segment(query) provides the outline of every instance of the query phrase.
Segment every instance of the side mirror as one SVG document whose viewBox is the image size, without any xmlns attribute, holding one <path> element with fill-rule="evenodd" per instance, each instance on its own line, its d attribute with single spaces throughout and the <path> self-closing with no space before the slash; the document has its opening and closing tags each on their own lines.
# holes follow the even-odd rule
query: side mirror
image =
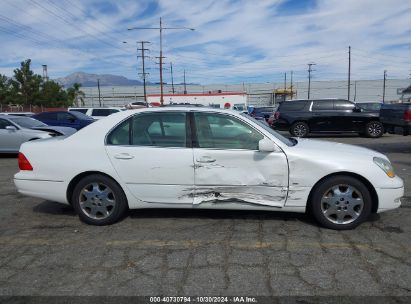
<svg viewBox="0 0 411 304">
<path fill-rule="evenodd" d="M 258 147 L 260 152 L 273 152 L 277 150 L 277 148 L 275 144 L 270 140 L 266 138 L 265 138 L 261 140 L 260 139 Z"/>
<path fill-rule="evenodd" d="M 16 131 L 18 129 L 14 126 L 6 126 L 6 130 L 12 131 Z"/>
<path fill-rule="evenodd" d="M 361 112 L 361 108 L 357 106 L 355 106 L 353 110 L 353 112 Z"/>
</svg>

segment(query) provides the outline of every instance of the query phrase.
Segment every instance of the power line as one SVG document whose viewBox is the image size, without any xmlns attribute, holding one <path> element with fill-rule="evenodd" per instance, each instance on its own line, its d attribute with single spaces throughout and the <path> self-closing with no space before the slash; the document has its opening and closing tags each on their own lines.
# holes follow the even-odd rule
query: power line
<svg viewBox="0 0 411 304">
<path fill-rule="evenodd" d="M 115 48 L 119 50 L 128 54 L 128 52 L 123 49 L 122 49 L 117 46 L 106 41 L 95 35 L 88 32 L 71 20 L 67 19 L 66 17 L 62 15 L 52 11 L 52 10 L 40 3 L 35 0 L 30 0 L 34 5 L 42 9 L 67 24 L 76 28 L 80 31 L 88 36 L 93 38 L 108 46 Z"/>
</svg>

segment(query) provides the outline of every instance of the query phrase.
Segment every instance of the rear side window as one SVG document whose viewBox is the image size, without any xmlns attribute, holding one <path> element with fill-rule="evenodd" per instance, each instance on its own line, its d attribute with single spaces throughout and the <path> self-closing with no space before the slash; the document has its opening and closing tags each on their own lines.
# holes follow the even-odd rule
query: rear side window
<svg viewBox="0 0 411 304">
<path fill-rule="evenodd" d="M 144 114 L 137 115 L 116 127 L 107 137 L 107 144 L 112 145 L 123 145 L 146 146 L 169 147 L 186 147 L 187 134 L 186 121 L 186 113 L 146 113 Z"/>
<path fill-rule="evenodd" d="M 285 101 L 280 104 L 279 109 L 281 111 L 302 111 L 307 103 L 307 101 Z"/>
<path fill-rule="evenodd" d="M 312 111 L 330 111 L 334 110 L 334 102 L 332 101 L 314 101 L 312 107 Z"/>
<path fill-rule="evenodd" d="M 74 111 L 79 112 L 85 114 L 86 114 L 86 113 L 88 109 L 80 108 L 78 109 L 71 109 L 68 111 Z"/>
<path fill-rule="evenodd" d="M 118 111 L 114 109 L 93 109 L 92 112 L 91 116 L 107 116 L 116 112 Z"/>
<path fill-rule="evenodd" d="M 44 113 L 37 115 L 36 119 L 37 118 L 47 120 L 57 120 L 57 113 Z"/>
<path fill-rule="evenodd" d="M 107 144 L 112 145 L 129 145 L 131 144 L 130 127 L 132 118 L 129 119 L 123 122 L 112 131 L 107 138 Z"/>
<path fill-rule="evenodd" d="M 61 121 L 74 120 L 75 120 L 75 117 L 72 115 L 68 113 L 64 112 L 59 112 L 61 113 L 57 113 L 57 120 Z"/>
</svg>

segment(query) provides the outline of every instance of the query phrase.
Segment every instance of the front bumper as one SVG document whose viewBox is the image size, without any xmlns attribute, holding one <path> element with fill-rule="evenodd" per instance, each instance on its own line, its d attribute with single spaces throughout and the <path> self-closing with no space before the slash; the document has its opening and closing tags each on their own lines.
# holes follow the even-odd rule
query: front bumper
<svg viewBox="0 0 411 304">
<path fill-rule="evenodd" d="M 403 187 L 393 188 L 376 188 L 376 190 L 379 200 L 378 208 L 377 213 L 378 213 L 395 209 L 400 207 L 401 203 L 401 199 L 404 195 L 404 187 L 402 186 Z"/>
</svg>

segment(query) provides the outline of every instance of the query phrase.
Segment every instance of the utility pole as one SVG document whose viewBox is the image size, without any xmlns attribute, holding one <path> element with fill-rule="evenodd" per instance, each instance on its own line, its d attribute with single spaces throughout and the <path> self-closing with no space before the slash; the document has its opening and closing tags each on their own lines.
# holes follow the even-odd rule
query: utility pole
<svg viewBox="0 0 411 304">
<path fill-rule="evenodd" d="M 351 46 L 349 46 L 349 50 L 348 55 L 349 53 L 348 71 L 348 94 L 347 99 L 350 100 L 350 86 L 351 70 Z"/>
<path fill-rule="evenodd" d="M 354 103 L 356 101 L 357 89 L 357 81 L 355 81 L 354 84 L 355 85 L 354 88 Z"/>
<path fill-rule="evenodd" d="M 184 94 L 187 94 L 186 85 L 186 79 L 185 74 L 186 76 L 185 72 L 185 68 L 184 71 Z"/>
<path fill-rule="evenodd" d="M 290 83 L 291 95 L 291 99 L 293 99 L 293 71 L 291 71 Z"/>
<path fill-rule="evenodd" d="M 387 72 L 388 71 L 384 70 L 383 86 L 383 98 L 382 100 L 384 104 L 385 102 L 385 98 L 386 82 Z"/>
<path fill-rule="evenodd" d="M 151 43 L 147 41 L 140 41 L 141 45 L 141 48 L 137 48 L 137 51 L 141 50 L 141 56 L 137 56 L 137 58 L 142 58 L 142 73 L 139 73 L 139 75 L 142 75 L 143 79 L 144 98 L 144 101 L 147 102 L 146 82 L 146 75 L 149 74 L 145 72 L 145 58 L 148 56 L 145 56 L 145 51 L 149 51 L 144 46 L 145 43 Z"/>
<path fill-rule="evenodd" d="M 155 30 L 159 30 L 160 36 L 160 56 L 158 57 L 160 61 L 160 68 L 159 66 L 160 72 L 160 102 L 162 106 L 164 102 L 163 93 L 163 69 L 162 64 L 163 66 L 163 60 L 162 39 L 162 34 L 163 30 L 170 30 L 168 29 L 175 30 L 189 30 L 194 31 L 195 29 L 194 28 L 180 27 L 163 27 L 162 23 L 162 19 L 160 16 L 160 26 L 158 27 L 136 27 L 128 28 L 128 30 L 150 30 L 154 29 Z"/>
<path fill-rule="evenodd" d="M 102 106 L 101 102 L 101 98 L 100 85 L 100 79 L 97 79 L 98 90 L 99 102 L 99 106 L 101 107 Z"/>
<path fill-rule="evenodd" d="M 172 62 L 170 62 L 171 79 L 172 85 L 172 92 L 174 95 L 175 91 L 174 86 L 173 73 L 173 69 Z"/>
<path fill-rule="evenodd" d="M 308 87 L 308 99 L 310 99 L 310 95 L 311 83 L 311 72 L 315 71 L 313 69 L 312 71 L 312 66 L 317 64 L 313 63 L 309 63 L 308 66 L 308 80 L 309 78 Z"/>
<path fill-rule="evenodd" d="M 284 94 L 286 90 L 287 75 L 286 71 L 284 74 Z"/>
</svg>

